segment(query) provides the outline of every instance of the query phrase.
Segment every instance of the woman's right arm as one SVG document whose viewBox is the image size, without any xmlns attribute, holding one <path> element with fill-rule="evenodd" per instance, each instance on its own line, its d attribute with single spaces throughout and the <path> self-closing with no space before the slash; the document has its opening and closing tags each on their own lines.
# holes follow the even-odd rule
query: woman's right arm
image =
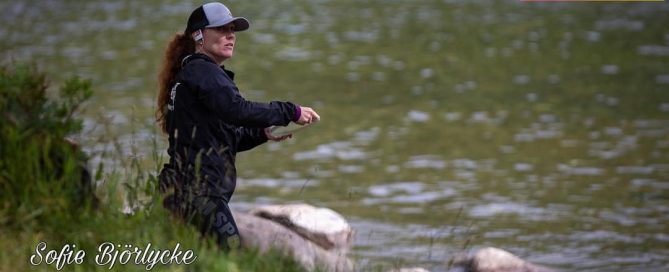
<svg viewBox="0 0 669 272">
<path fill-rule="evenodd" d="M 199 100 L 220 119 L 227 123 L 238 126 L 249 127 L 263 128 L 275 125 L 285 126 L 292 121 L 300 123 L 312 121 L 313 115 L 313 110 L 303 110 L 307 113 L 297 114 L 300 109 L 298 106 L 290 102 L 273 101 L 269 103 L 264 103 L 249 101 L 242 97 L 234 83 L 223 74 L 220 68 L 211 63 L 204 62 L 189 64 L 186 75 L 197 88 Z"/>
</svg>

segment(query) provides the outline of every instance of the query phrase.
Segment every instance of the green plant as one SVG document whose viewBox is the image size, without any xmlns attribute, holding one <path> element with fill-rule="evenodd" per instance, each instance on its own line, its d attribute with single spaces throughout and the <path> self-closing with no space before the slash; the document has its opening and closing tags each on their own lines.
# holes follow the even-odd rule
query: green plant
<svg viewBox="0 0 669 272">
<path fill-rule="evenodd" d="M 82 126 L 81 121 L 73 117 L 82 103 L 92 95 L 90 81 L 73 78 L 66 81 L 59 90 L 57 99 L 49 99 L 47 95 L 48 83 L 44 75 L 36 71 L 33 66 L 20 64 L 0 68 L 0 142 L 0 225 L 13 227 L 53 219 L 53 215 L 59 215 L 67 219 L 73 218 L 73 212 L 87 206 L 94 201 L 90 180 L 86 167 L 86 157 L 77 146 L 66 139 L 69 135 L 79 132 Z"/>
</svg>

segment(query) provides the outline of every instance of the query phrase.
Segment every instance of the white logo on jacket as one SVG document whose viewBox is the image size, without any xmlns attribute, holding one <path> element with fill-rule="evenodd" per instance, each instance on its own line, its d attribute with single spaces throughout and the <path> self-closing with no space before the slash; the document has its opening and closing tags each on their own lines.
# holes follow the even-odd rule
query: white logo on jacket
<svg viewBox="0 0 669 272">
<path fill-rule="evenodd" d="M 178 81 L 173 87 L 170 92 L 170 100 L 167 107 L 168 107 L 168 110 L 173 111 L 174 109 L 176 93 L 177 88 L 180 84 Z"/>
</svg>

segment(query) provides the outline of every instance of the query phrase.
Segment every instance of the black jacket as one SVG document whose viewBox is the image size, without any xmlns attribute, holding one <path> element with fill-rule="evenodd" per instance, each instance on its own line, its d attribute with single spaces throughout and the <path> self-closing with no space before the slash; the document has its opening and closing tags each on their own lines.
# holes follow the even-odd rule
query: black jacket
<svg viewBox="0 0 669 272">
<path fill-rule="evenodd" d="M 175 169 L 177 187 L 199 188 L 198 192 L 217 197 L 223 197 L 229 202 L 236 185 L 236 176 L 235 159 L 236 153 L 248 150 L 267 141 L 263 128 L 275 125 L 286 125 L 300 117 L 299 107 L 292 103 L 275 101 L 268 103 L 251 102 L 244 99 L 233 81 L 234 73 L 219 66 L 207 56 L 202 54 L 193 54 L 183 59 L 181 71 L 177 75 L 171 92 L 166 119 L 169 141 L 168 153 L 170 157 L 169 168 Z"/>
</svg>

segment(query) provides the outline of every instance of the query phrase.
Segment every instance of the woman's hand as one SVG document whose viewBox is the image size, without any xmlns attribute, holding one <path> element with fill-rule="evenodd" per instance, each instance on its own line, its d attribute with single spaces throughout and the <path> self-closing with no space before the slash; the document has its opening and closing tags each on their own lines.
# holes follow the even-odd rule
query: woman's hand
<svg viewBox="0 0 669 272">
<path fill-rule="evenodd" d="M 295 123 L 299 124 L 300 125 L 305 125 L 314 122 L 319 121 L 320 117 L 312 108 L 308 107 L 301 107 L 300 105 L 301 114 L 299 118 Z"/>
<path fill-rule="evenodd" d="M 276 142 L 279 142 L 287 139 L 292 138 L 293 135 L 291 134 L 278 137 L 271 134 L 271 132 L 270 128 L 266 128 L 265 127 L 264 132 L 268 140 Z"/>
</svg>

